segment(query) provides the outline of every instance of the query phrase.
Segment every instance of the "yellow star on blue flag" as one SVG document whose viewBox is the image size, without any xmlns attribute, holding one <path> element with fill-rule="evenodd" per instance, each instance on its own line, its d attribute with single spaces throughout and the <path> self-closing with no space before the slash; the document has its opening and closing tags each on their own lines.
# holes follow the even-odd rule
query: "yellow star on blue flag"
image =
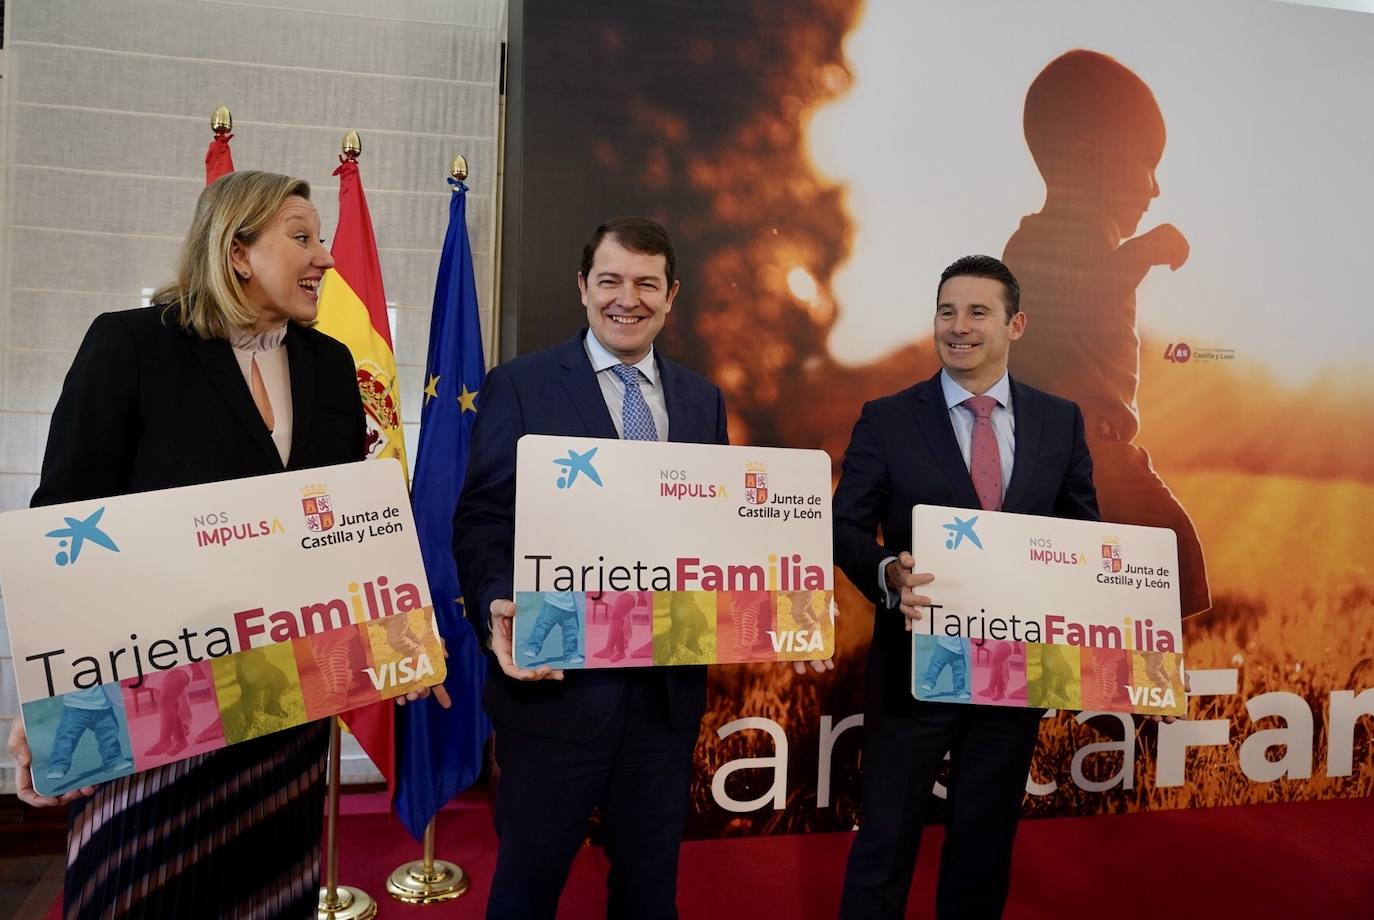
<svg viewBox="0 0 1374 920">
<path fill-rule="evenodd" d="M 478 391 L 469 391 L 465 383 L 463 383 L 457 399 L 462 411 L 476 413 L 477 409 L 476 403 Z"/>
</svg>

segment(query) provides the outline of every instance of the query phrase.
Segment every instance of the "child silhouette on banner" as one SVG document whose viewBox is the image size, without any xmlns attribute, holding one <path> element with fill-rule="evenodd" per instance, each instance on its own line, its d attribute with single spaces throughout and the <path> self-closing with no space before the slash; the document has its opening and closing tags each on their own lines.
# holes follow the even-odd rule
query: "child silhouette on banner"
<svg viewBox="0 0 1374 920">
<path fill-rule="evenodd" d="M 1098 500 L 1103 520 L 1171 528 L 1178 536 L 1180 589 L 1183 616 L 1199 613 L 1211 606 L 1202 547 L 1189 515 L 1155 471 L 1147 451 L 1134 443 L 1140 424 L 1136 400 L 1140 366 L 1136 289 L 1153 266 L 1181 267 L 1189 257 L 1189 244 L 1177 227 L 1165 223 L 1137 236 L 1138 226 L 1151 201 L 1161 193 L 1154 174 L 1165 147 L 1165 122 L 1151 90 L 1137 75 L 1109 56 L 1075 49 L 1050 62 L 1029 86 L 1024 107 L 1024 136 L 1048 190 L 1042 211 L 1024 217 L 1002 256 L 1021 284 L 1021 305 L 1028 318 L 1024 344 L 1012 351 L 1008 369 L 1018 380 L 1077 402 L 1084 414 Z"/>
</svg>

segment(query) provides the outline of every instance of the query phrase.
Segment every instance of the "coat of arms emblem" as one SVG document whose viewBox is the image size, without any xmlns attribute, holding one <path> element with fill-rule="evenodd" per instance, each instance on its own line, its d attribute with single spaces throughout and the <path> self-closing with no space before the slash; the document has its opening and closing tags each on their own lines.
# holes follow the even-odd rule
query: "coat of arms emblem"
<svg viewBox="0 0 1374 920">
<path fill-rule="evenodd" d="M 326 532 L 334 526 L 335 520 L 331 498 L 325 485 L 318 484 L 308 486 L 302 490 L 302 505 L 308 529 L 314 532 Z"/>
<path fill-rule="evenodd" d="M 1101 558 L 1103 571 L 1109 573 L 1118 573 L 1122 570 L 1123 564 L 1119 540 L 1113 537 L 1105 537 L 1101 547 Z"/>
<path fill-rule="evenodd" d="M 768 478 L 765 465 L 757 463 L 751 463 L 746 465 L 745 480 L 745 500 L 748 505 L 762 505 L 766 503 L 768 494 Z"/>
</svg>

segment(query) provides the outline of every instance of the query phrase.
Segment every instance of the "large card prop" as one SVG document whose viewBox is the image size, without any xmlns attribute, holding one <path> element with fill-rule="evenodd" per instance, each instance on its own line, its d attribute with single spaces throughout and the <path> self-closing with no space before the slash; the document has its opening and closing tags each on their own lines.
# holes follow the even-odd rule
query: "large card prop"
<svg viewBox="0 0 1374 920">
<path fill-rule="evenodd" d="M 913 550 L 919 570 L 934 573 L 935 581 L 922 590 L 933 602 L 913 632 L 912 693 L 919 700 L 1008 706 L 1181 715 L 1185 709 L 1176 535 L 1169 529 L 1068 520 L 1038 516 L 919 505 L 913 509 Z"/>
<path fill-rule="evenodd" d="M 445 671 L 404 479 L 397 461 L 383 460 L 31 509 L 0 515 L 0 574 L 35 787 L 48 795 L 115 778 L 393 697 L 442 681 Z"/>
<path fill-rule="evenodd" d="M 832 656 L 834 645 L 830 459 L 821 451 L 526 435 L 518 447 L 515 561 L 515 661 L 523 667 L 598 668 L 824 659 Z"/>
</svg>

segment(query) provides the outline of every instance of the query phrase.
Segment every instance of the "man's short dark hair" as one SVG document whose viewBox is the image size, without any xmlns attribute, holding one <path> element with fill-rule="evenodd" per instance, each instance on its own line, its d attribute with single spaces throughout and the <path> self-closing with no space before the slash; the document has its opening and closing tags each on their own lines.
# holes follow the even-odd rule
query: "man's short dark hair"
<svg viewBox="0 0 1374 920">
<path fill-rule="evenodd" d="M 1001 282 L 1004 290 L 1004 298 L 1008 323 L 1019 310 L 1020 287 L 1018 281 L 1008 267 L 1000 260 L 988 255 L 970 255 L 958 259 L 943 271 L 937 290 L 937 300 L 945 282 L 954 277 L 966 276 L 990 279 Z"/>
<path fill-rule="evenodd" d="M 656 221 L 647 218 L 630 216 L 614 218 L 598 226 L 583 248 L 580 272 L 585 279 L 589 277 L 596 251 L 605 237 L 612 236 L 618 244 L 635 253 L 664 256 L 667 286 L 671 289 L 675 281 L 675 254 L 671 240 L 665 228 Z"/>
</svg>

